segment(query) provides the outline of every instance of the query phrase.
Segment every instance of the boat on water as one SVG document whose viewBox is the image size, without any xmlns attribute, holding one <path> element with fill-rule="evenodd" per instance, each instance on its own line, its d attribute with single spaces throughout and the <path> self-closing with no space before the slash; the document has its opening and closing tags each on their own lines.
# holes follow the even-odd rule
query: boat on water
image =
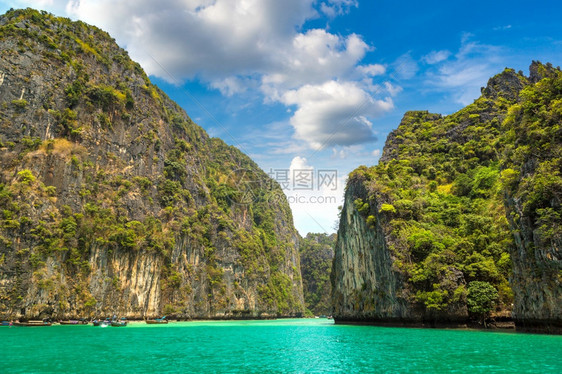
<svg viewBox="0 0 562 374">
<path fill-rule="evenodd" d="M 127 318 L 122 318 L 119 320 L 112 320 L 111 322 L 111 326 L 114 327 L 122 327 L 127 326 L 128 322 L 126 319 Z"/>
<path fill-rule="evenodd" d="M 0 327 L 1 326 L 11 326 L 12 324 L 11 325 L 10 321 L 1 321 Z"/>
<path fill-rule="evenodd" d="M 110 326 L 117 327 L 122 327 L 127 326 L 128 322 L 126 318 L 124 317 L 120 319 L 118 319 L 115 315 L 110 319 L 109 317 L 103 320 L 101 319 L 96 319 L 92 320 L 93 326 L 106 327 Z"/>
<path fill-rule="evenodd" d="M 167 321 L 166 316 L 162 316 L 164 317 L 154 319 L 146 320 L 145 322 L 148 324 L 168 324 L 168 319 Z"/>
<path fill-rule="evenodd" d="M 59 324 L 62 325 L 83 325 L 88 324 L 88 321 L 84 319 L 80 319 L 82 320 L 73 320 L 59 321 Z"/>
<path fill-rule="evenodd" d="M 106 327 L 107 327 L 111 325 L 111 321 L 109 319 L 101 320 L 99 319 L 95 319 L 93 322 L 93 326 Z"/>
<path fill-rule="evenodd" d="M 51 326 L 52 324 L 51 322 L 41 321 L 34 321 L 20 322 L 18 321 L 13 323 L 14 326 L 25 327 L 38 327 Z"/>
</svg>

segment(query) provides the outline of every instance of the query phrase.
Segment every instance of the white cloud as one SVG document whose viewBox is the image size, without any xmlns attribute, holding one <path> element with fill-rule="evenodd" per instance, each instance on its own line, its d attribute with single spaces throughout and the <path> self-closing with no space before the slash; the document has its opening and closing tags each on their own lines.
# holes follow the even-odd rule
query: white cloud
<svg viewBox="0 0 562 374">
<path fill-rule="evenodd" d="M 332 154 L 331 158 L 334 159 L 342 159 L 342 160 L 347 158 L 347 154 L 344 149 L 339 149 L 333 148 L 332 150 Z"/>
<path fill-rule="evenodd" d="M 439 51 L 433 51 L 426 55 L 422 58 L 425 62 L 429 64 L 433 64 L 446 60 L 451 54 L 451 52 L 447 50 L 441 50 Z"/>
<path fill-rule="evenodd" d="M 391 96 L 395 96 L 403 90 L 402 87 L 395 85 L 389 82 L 384 82 L 384 86 L 386 90 Z"/>
<path fill-rule="evenodd" d="M 275 50 L 291 41 L 295 34 L 294 30 L 315 14 L 312 0 L 288 0 L 281 2 L 274 0 L 161 0 L 157 2 L 150 0 L 126 0 L 118 2 L 107 0 L 93 2 L 73 0 L 68 3 L 67 11 L 70 15 L 98 26 L 110 32 L 121 45 L 126 45 L 132 58 L 140 62 L 147 72 L 169 80 L 200 77 L 209 81 L 239 74 L 246 74 L 267 69 L 275 60 Z"/>
<path fill-rule="evenodd" d="M 290 141 L 271 143 L 267 144 L 271 147 L 271 153 L 275 155 L 291 155 L 297 153 L 301 153 L 306 151 L 310 148 L 308 146 L 305 142 L 299 141 L 294 141 L 290 140 Z"/>
<path fill-rule="evenodd" d="M 292 159 L 290 166 L 291 176 L 295 170 L 311 170 L 315 169 L 312 166 L 308 165 L 307 159 L 303 157 L 297 156 Z"/>
<path fill-rule="evenodd" d="M 211 87 L 217 89 L 225 96 L 229 97 L 234 95 L 246 91 L 247 87 L 247 80 L 246 83 L 243 79 L 236 77 L 228 77 L 221 80 L 216 80 L 211 83 Z"/>
<path fill-rule="evenodd" d="M 357 71 L 358 71 L 362 74 L 368 76 L 375 76 L 382 75 L 386 73 L 386 67 L 380 64 L 371 64 L 369 65 L 362 65 L 357 67 Z"/>
<path fill-rule="evenodd" d="M 393 108 L 393 104 L 390 98 L 383 100 L 375 100 L 357 84 L 352 82 L 344 82 L 330 81 L 320 85 L 307 85 L 295 90 L 288 91 L 280 98 L 285 105 L 296 105 L 298 109 L 290 120 L 295 130 L 295 138 L 306 141 L 314 149 L 318 150 L 330 145 L 351 145 L 374 141 L 375 137 L 372 128 L 372 124 L 367 118 L 376 117 Z"/>
<path fill-rule="evenodd" d="M 401 56 L 395 61 L 393 65 L 394 71 L 398 78 L 407 80 L 412 78 L 418 73 L 419 69 L 417 62 L 411 57 L 410 53 L 406 53 Z"/>
<path fill-rule="evenodd" d="M 328 0 L 321 3 L 320 8 L 323 13 L 330 18 L 334 18 L 338 15 L 341 15 L 347 13 L 351 7 L 358 7 L 358 0 Z"/>
<path fill-rule="evenodd" d="M 375 164 L 377 159 L 381 156 L 381 149 L 370 150 L 368 146 L 360 144 L 359 145 L 336 147 L 332 147 L 332 153 L 330 159 L 337 163 L 339 159 L 340 160 L 344 160 L 351 159 L 358 164 L 363 163 L 368 165 Z"/>
<path fill-rule="evenodd" d="M 233 77 L 263 75 L 263 83 L 275 86 L 294 87 L 301 82 L 315 83 L 347 74 L 364 56 L 370 48 L 360 37 L 354 34 L 343 36 L 332 34 L 322 29 L 313 29 L 303 33 L 295 32 L 306 20 L 315 17 L 314 0 L 288 0 L 281 2 L 274 0 L 164 0 L 157 2 L 149 0 L 126 0 L 118 2 L 103 0 L 95 2 L 70 0 L 66 11 L 72 16 L 96 25 L 110 32 L 120 44 L 125 46 L 133 59 L 140 62 L 147 72 L 172 82 L 195 78 L 212 83 L 212 87 L 217 88 L 228 95 L 239 91 L 240 87 L 235 87 L 231 84 Z M 353 1 L 329 1 L 332 5 L 342 9 L 353 4 Z"/>
<path fill-rule="evenodd" d="M 463 105 L 467 105 L 480 96 L 480 88 L 485 85 L 490 77 L 499 72 L 503 63 L 503 50 L 499 47 L 481 44 L 470 40 L 473 35 L 467 34 L 463 36 L 459 50 L 452 58 L 437 64 L 436 65 L 436 70 L 427 72 L 426 86 L 432 86 L 441 90 L 445 90 L 450 91 L 452 96 L 455 101 Z"/>
<path fill-rule="evenodd" d="M 332 148 L 332 152 L 331 159 L 339 159 L 344 160 L 350 157 L 358 158 L 364 154 L 364 145 L 353 145 L 351 146 L 345 146 L 336 148 L 336 147 Z"/>
<path fill-rule="evenodd" d="M 290 44 L 280 51 L 275 51 L 276 62 L 263 77 L 263 91 L 270 98 L 274 100 L 279 97 L 279 92 L 288 89 L 300 86 L 305 82 L 309 84 L 318 84 L 339 77 L 344 77 L 353 73 L 356 65 L 370 48 L 359 36 L 352 34 L 346 37 L 335 35 L 321 29 L 312 29 L 303 34 L 299 33 L 295 35 Z"/>
</svg>

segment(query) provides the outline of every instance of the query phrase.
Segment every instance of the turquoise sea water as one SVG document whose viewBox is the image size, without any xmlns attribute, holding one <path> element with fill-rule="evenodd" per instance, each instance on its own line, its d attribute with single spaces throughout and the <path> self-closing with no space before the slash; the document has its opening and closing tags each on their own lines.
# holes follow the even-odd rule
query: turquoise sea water
<svg viewBox="0 0 562 374">
<path fill-rule="evenodd" d="M 184 322 L 161 325 L 132 324 L 126 327 L 61 326 L 41 327 L 0 327 L 0 373 L 370 373 L 412 373 L 416 372 L 437 373 L 453 372 L 466 373 L 562 373 L 562 336 L 556 336 L 463 330 L 424 329 L 334 325 L 333 321 L 324 319 L 259 321 Z"/>
</svg>

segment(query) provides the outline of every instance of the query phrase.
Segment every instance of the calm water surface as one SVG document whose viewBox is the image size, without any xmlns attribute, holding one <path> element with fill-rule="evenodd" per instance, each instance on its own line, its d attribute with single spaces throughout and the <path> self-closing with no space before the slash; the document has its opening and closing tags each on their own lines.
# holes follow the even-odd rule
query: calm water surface
<svg viewBox="0 0 562 374">
<path fill-rule="evenodd" d="M 463 373 L 562 373 L 562 336 L 557 336 L 461 330 L 420 329 L 333 325 L 333 321 L 323 319 L 301 320 L 214 322 L 186 322 L 161 325 L 132 324 L 124 328 L 83 326 L 19 327 L 0 327 L 0 373 L 370 373 L 458 372 Z"/>
</svg>

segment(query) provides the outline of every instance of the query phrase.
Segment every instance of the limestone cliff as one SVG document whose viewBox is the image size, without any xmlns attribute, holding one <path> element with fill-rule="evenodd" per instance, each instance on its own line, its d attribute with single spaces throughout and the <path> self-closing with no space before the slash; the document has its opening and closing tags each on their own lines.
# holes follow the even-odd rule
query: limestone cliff
<svg viewBox="0 0 562 374">
<path fill-rule="evenodd" d="M 560 193 L 562 189 L 560 148 L 561 142 L 559 103 L 562 97 L 562 73 L 551 66 L 532 62 L 530 78 L 509 69 L 492 78 L 474 103 L 456 113 L 445 117 L 427 112 L 407 112 L 397 129 L 389 135 L 379 165 L 372 167 L 360 167 L 350 174 L 339 228 L 332 274 L 332 295 L 335 321 L 357 321 L 381 323 L 426 325 L 484 323 L 512 316 L 520 328 L 537 327 L 544 331 L 559 332 L 562 320 L 562 283 Z"/>
<path fill-rule="evenodd" d="M 220 318 L 299 315 L 304 312 L 297 235 L 289 207 L 281 189 L 244 154 L 218 139 L 211 138 L 159 89 L 154 86 L 138 64 L 134 63 L 108 34 L 92 26 L 28 9 L 7 12 L 0 21 L 0 316 L 53 317 L 103 316 L 114 313 L 131 318 L 171 314 L 181 318 Z"/>
<path fill-rule="evenodd" d="M 407 300 L 401 296 L 401 289 L 404 282 L 401 273 L 393 269 L 391 256 L 387 244 L 386 218 L 377 211 L 375 201 L 371 222 L 367 223 L 365 217 L 356 207 L 355 201 L 361 201 L 368 196 L 363 176 L 355 173 L 348 181 L 343 210 L 341 214 L 335 253 L 331 275 L 333 291 L 332 296 L 335 307 L 335 318 L 347 321 L 392 321 L 410 317 L 411 313 Z"/>
<path fill-rule="evenodd" d="M 544 65 L 534 61 L 530 69 L 530 80 L 534 84 L 521 92 L 518 104 L 512 107 L 504 123 L 507 133 L 503 164 L 504 191 L 509 223 L 515 239 L 515 244 L 512 254 L 514 269 L 511 283 L 515 296 L 514 317 L 518 326 L 526 330 L 562 333 L 562 132 L 560 126 L 562 122 L 562 113 L 560 104 L 562 99 L 562 73 L 549 64 Z"/>
<path fill-rule="evenodd" d="M 329 235 L 324 233 L 308 233 L 305 238 L 301 238 L 299 246 L 303 284 L 303 291 L 306 308 L 310 314 L 319 315 L 331 315 L 331 289 L 330 276 L 334 253 L 334 248 L 336 240 L 336 234 Z"/>
</svg>

